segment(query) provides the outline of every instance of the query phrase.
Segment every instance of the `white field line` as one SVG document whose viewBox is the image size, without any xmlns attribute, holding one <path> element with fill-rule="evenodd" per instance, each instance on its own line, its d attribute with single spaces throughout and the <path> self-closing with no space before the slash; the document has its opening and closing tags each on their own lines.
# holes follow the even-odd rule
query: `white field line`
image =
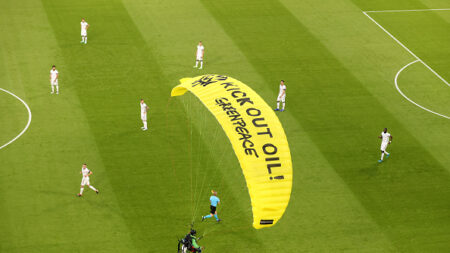
<svg viewBox="0 0 450 253">
<path fill-rule="evenodd" d="M 402 43 L 390 33 L 382 26 L 377 22 L 369 15 L 365 12 L 363 10 L 364 15 L 365 15 L 380 28 L 394 40 L 408 52 L 415 58 L 431 71 L 434 74 L 442 81 L 448 86 L 450 87 L 450 84 L 435 71 L 427 64 L 423 61 L 409 49 Z"/>
<path fill-rule="evenodd" d="M 0 88 L 0 90 L 5 92 L 9 94 L 17 99 L 21 102 L 23 103 L 23 104 L 26 108 L 28 112 L 29 118 L 28 116 L 28 121 L 25 127 L 18 135 L 8 142 L 0 147 L 0 149 L 2 149 L 12 143 L 20 137 L 26 132 L 30 125 L 32 118 L 32 114 L 30 109 L 26 102 L 16 95 L 11 92 L 4 89 Z"/>
<path fill-rule="evenodd" d="M 405 69 L 411 65 L 420 61 L 421 60 L 416 60 L 409 63 L 400 69 L 397 73 L 394 80 L 397 91 L 407 100 L 413 104 L 424 110 L 444 118 L 450 119 L 450 117 L 433 111 L 418 104 L 409 98 L 402 92 L 398 86 L 398 78 L 401 72 Z"/>
<path fill-rule="evenodd" d="M 445 8 L 443 9 L 421 9 L 403 10 L 385 10 L 367 11 L 363 11 L 366 13 L 373 13 L 394 12 L 418 12 L 435 11 L 450 11 L 450 8 Z"/>
</svg>

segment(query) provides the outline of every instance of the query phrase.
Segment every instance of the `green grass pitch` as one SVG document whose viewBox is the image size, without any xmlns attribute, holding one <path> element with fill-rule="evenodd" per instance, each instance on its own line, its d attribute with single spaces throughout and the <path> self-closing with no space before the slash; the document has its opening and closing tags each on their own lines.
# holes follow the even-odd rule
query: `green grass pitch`
<svg viewBox="0 0 450 253">
<path fill-rule="evenodd" d="M 450 5 L 448 0 L 172 0 L 19 0 L 0 0 L 0 87 L 22 98 L 32 110 L 31 125 L 20 138 L 0 150 L 0 252 L 175 252 L 177 239 L 185 234 L 193 221 L 207 252 L 450 252 L 450 86 Z M 278 114 L 290 143 L 294 174 L 291 200 L 283 218 L 272 228 L 253 230 L 249 195 L 240 167 L 226 136 L 211 114 L 191 94 L 169 99 L 170 90 L 180 79 L 207 73 L 229 75 L 249 85 L 270 105 L 275 107 L 279 79 L 287 80 L 287 111 Z M 29 120 L 27 110 L 18 99 L 0 89 L 0 147 L 20 133 Z M 93 172 L 90 183 L 101 190 L 99 196 L 87 188 L 82 198 L 77 198 L 81 177 L 78 172 L 85 161 Z M 209 210 L 210 189 L 218 190 L 222 205 L 218 210 L 222 223 L 200 220 Z M 379 165 L 379 134 L 385 126 L 395 138 L 388 148 L 391 156 Z M 139 98 L 144 98 L 150 107 L 148 132 L 140 131 Z M 60 95 L 51 95 L 48 74 L 53 63 L 60 72 Z M 194 69 L 195 47 L 200 39 L 206 46 L 204 70 Z M 85 17 L 90 26 L 87 45 L 80 45 L 80 17 Z M 379 27 L 375 21 L 421 60 L 401 69 L 417 59 Z M 416 10 L 420 9 L 447 9 L 403 12 L 365 12 L 384 10 Z M 406 100 L 397 88 L 414 103 Z"/>
</svg>

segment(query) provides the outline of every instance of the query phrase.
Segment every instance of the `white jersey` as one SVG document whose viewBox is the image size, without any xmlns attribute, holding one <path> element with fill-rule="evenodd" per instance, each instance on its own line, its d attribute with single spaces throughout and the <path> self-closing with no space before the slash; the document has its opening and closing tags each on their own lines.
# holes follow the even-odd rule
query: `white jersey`
<svg viewBox="0 0 450 253">
<path fill-rule="evenodd" d="M 142 116 L 144 114 L 146 114 L 147 110 L 147 105 L 144 103 L 140 103 L 141 107 L 141 112 Z"/>
<path fill-rule="evenodd" d="M 197 45 L 197 58 L 202 57 L 203 57 L 204 50 L 204 46 L 202 45 Z"/>
<path fill-rule="evenodd" d="M 82 34 L 86 34 L 87 33 L 87 29 L 88 23 L 84 21 L 83 23 L 83 21 L 79 24 L 81 24 L 81 32 Z"/>
<path fill-rule="evenodd" d="M 55 68 L 55 70 L 51 69 L 50 72 L 51 77 L 51 81 L 56 81 L 57 79 L 58 72 Z"/>
<path fill-rule="evenodd" d="M 82 168 L 81 173 L 82 171 L 83 179 L 85 177 L 89 177 L 90 170 L 87 168 Z"/>
<path fill-rule="evenodd" d="M 282 84 L 280 84 L 279 93 L 278 97 L 281 98 L 281 97 L 285 97 L 286 95 L 286 85 Z M 284 90 L 284 95 L 283 93 Z"/>
<path fill-rule="evenodd" d="M 390 133 L 386 132 L 387 133 L 382 132 L 381 134 L 382 138 L 382 143 L 388 143 L 390 140 L 390 135 L 391 137 Z"/>
</svg>

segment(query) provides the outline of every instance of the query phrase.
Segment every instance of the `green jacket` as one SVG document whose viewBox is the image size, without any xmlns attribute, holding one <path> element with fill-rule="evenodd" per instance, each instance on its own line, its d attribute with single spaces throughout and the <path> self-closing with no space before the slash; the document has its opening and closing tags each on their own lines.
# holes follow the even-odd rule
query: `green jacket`
<svg viewBox="0 0 450 253">
<path fill-rule="evenodd" d="M 196 240 L 197 238 L 195 236 L 191 235 L 192 245 L 195 249 L 199 249 L 201 247 L 197 244 Z"/>
</svg>

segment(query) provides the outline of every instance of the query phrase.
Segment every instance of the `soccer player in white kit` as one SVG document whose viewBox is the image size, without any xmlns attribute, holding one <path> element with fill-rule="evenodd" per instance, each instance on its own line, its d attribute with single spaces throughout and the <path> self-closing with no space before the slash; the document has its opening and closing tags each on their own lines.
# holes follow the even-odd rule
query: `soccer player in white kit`
<svg viewBox="0 0 450 253">
<path fill-rule="evenodd" d="M 143 99 L 142 98 L 140 102 L 141 112 L 141 119 L 143 123 L 143 127 L 140 128 L 144 131 L 146 131 L 148 129 L 147 126 L 147 112 L 149 108 L 145 103 Z"/>
<path fill-rule="evenodd" d="M 87 31 L 90 25 L 86 22 L 84 18 L 83 17 L 80 24 L 81 28 L 81 33 L 82 41 L 80 43 L 88 44 L 87 43 Z"/>
<path fill-rule="evenodd" d="M 203 59 L 205 50 L 203 45 L 202 44 L 201 40 L 197 46 L 196 57 L 196 63 L 194 67 L 195 68 L 199 67 L 198 66 L 199 61 L 200 62 L 200 66 L 199 69 L 202 69 L 203 65 Z"/>
<path fill-rule="evenodd" d="M 387 151 L 386 153 L 386 149 L 388 145 L 389 144 L 390 144 L 393 138 L 393 136 L 389 133 L 387 132 L 387 128 L 384 128 L 383 132 L 381 134 L 378 138 L 382 139 L 380 150 L 381 150 L 381 159 L 377 161 L 379 162 L 383 162 L 384 155 L 386 154 L 386 157 L 389 157 L 390 154 Z"/>
<path fill-rule="evenodd" d="M 59 88 L 58 83 L 59 73 L 56 69 L 56 67 L 57 66 L 53 65 L 51 70 L 50 71 L 50 78 L 51 90 L 52 88 L 51 94 L 54 94 L 55 90 L 55 86 L 56 88 L 56 94 L 59 94 Z"/>
<path fill-rule="evenodd" d="M 280 103 L 281 101 L 283 105 L 282 106 L 281 112 L 283 112 L 285 109 L 286 90 L 286 85 L 284 84 L 284 80 L 281 80 L 279 90 L 279 94 L 277 98 L 277 109 L 276 107 L 275 111 L 280 111 L 279 106 L 280 108 Z"/>
<path fill-rule="evenodd" d="M 91 171 L 88 169 L 86 164 L 83 164 L 82 167 L 80 174 L 82 174 L 83 177 L 82 178 L 80 190 L 80 192 L 77 196 L 81 197 L 83 193 L 84 187 L 86 185 L 91 189 L 95 191 L 98 195 L 99 191 L 97 189 L 90 185 L 89 176 L 93 174 L 92 171 Z"/>
</svg>

